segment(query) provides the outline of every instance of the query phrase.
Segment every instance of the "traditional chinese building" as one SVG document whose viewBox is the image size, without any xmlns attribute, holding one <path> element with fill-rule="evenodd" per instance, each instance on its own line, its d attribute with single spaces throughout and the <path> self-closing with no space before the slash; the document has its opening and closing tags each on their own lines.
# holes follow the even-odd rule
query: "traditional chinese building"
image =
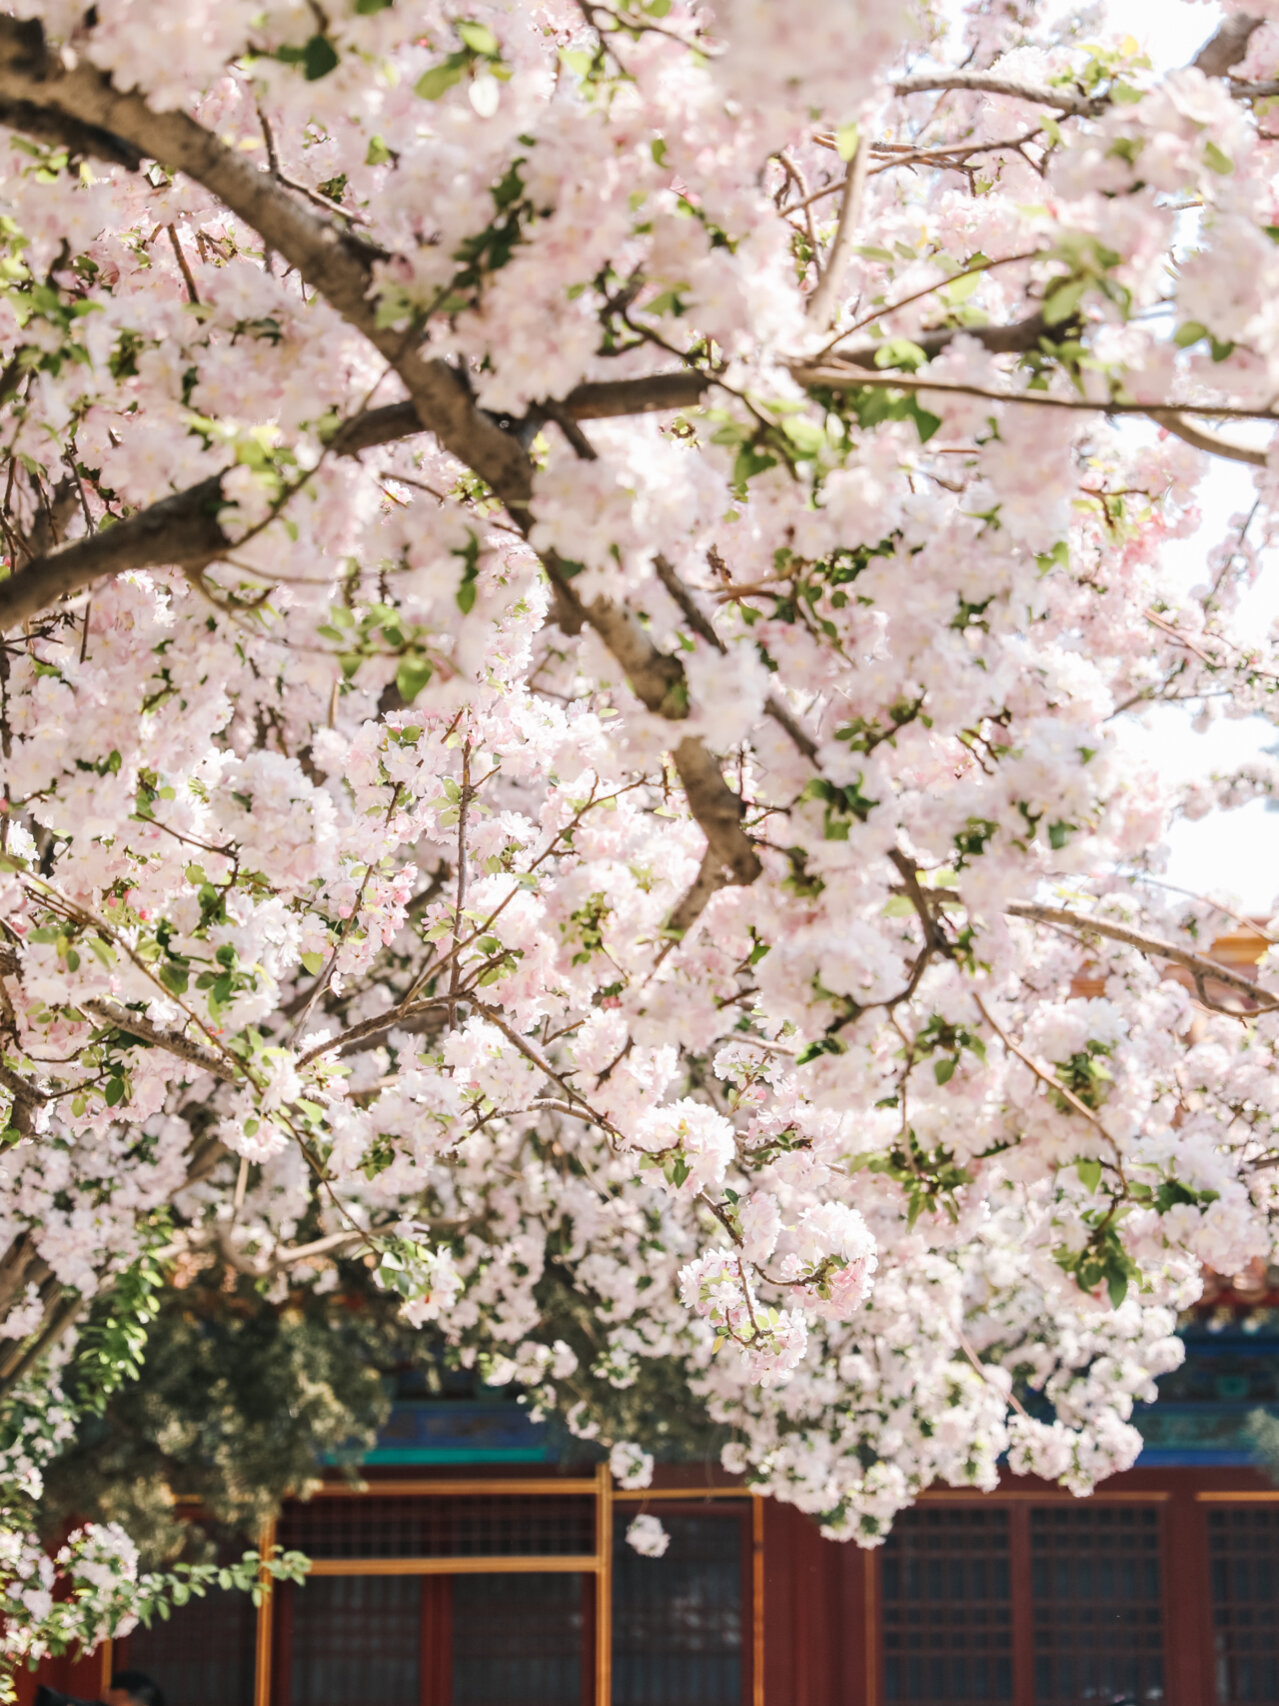
<svg viewBox="0 0 1279 1706">
<path fill-rule="evenodd" d="M 279 1587 L 259 1612 L 241 1594 L 217 1594 L 77 1665 L 49 1666 L 47 1680 L 92 1699 L 112 1665 L 146 1669 L 165 1686 L 171 1706 L 731 1706 L 966 1706 L 989 1702 L 1034 1706 L 1121 1702 L 1235 1706 L 1279 1701 L 1279 1491 L 1255 1461 L 1249 1434 L 1259 1410 L 1279 1415 L 1279 1297 L 1273 1272 L 1222 1286 L 1185 1329 L 1188 1358 L 1139 1421 L 1147 1444 L 1139 1464 L 1085 1500 L 1011 1476 L 990 1496 L 943 1488 L 926 1495 L 878 1552 L 823 1540 L 815 1523 L 794 1509 L 755 1497 L 711 1467 L 667 1467 L 645 1493 L 616 1490 L 603 1467 L 572 1460 L 512 1402 L 406 1399 L 397 1405 L 358 1491 L 337 1484 L 284 1509 L 274 1538 L 315 1561 L 306 1585 Z M 624 1542 L 626 1524 L 637 1511 L 657 1512 L 671 1539 L 664 1558 L 641 1557 Z"/>
</svg>

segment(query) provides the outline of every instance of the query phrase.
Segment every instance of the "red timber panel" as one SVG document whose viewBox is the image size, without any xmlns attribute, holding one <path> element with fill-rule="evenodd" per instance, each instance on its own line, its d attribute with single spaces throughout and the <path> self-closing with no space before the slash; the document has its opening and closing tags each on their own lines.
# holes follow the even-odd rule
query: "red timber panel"
<svg viewBox="0 0 1279 1706">
<path fill-rule="evenodd" d="M 1167 1706 L 1202 1706 L 1215 1700 L 1212 1655 L 1212 1597 L 1209 1564 L 1206 1508 L 1195 1500 L 1193 1488 L 1180 1478 L 1171 1489 L 1171 1496 L 1164 1508 L 1164 1603 Z"/>
<path fill-rule="evenodd" d="M 876 1706 L 867 1692 L 866 1601 L 866 1555 L 855 1544 L 824 1541 L 815 1522 L 793 1507 L 768 1500 L 764 1508 L 766 1634 L 764 1645 L 765 1706 Z"/>
<path fill-rule="evenodd" d="M 420 1706 L 452 1706 L 452 1579 L 446 1575 L 421 1577 L 421 1615 L 419 1668 Z"/>
</svg>

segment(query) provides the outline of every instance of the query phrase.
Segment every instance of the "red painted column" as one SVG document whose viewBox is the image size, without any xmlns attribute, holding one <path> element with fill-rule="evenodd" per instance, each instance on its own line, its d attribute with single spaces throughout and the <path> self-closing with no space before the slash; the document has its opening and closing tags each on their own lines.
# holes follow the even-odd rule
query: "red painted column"
<svg viewBox="0 0 1279 1706">
<path fill-rule="evenodd" d="M 870 1706 L 866 1693 L 866 1655 L 864 1643 L 864 1566 L 856 1546 L 823 1540 L 816 1522 L 791 1507 L 769 1501 L 765 1506 L 765 1706 Z M 862 1619 L 856 1622 L 849 1616 L 859 1588 L 863 1596 Z"/>
<path fill-rule="evenodd" d="M 1186 1477 L 1174 1476 L 1171 1496 L 1163 1511 L 1163 1537 L 1162 1552 L 1167 1706 L 1209 1706 L 1215 1699 L 1211 1583 L 1205 1506 L 1197 1502 Z"/>
</svg>

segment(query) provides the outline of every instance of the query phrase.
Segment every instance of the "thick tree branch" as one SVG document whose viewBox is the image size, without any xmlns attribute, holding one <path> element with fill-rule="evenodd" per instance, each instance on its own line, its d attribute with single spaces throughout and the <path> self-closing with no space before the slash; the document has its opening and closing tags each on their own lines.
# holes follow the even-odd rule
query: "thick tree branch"
<svg viewBox="0 0 1279 1706">
<path fill-rule="evenodd" d="M 400 332 L 378 323 L 369 255 L 345 230 L 297 202 L 279 183 L 180 111 L 154 112 L 139 94 L 119 92 L 105 75 L 67 55 L 57 58 L 48 52 L 40 25 L 0 16 L 0 99 L 28 101 L 41 108 L 102 126 L 166 166 L 187 173 L 257 231 L 354 328 L 360 331 L 402 378 L 422 426 L 491 486 L 521 527 L 528 523 L 533 467 L 518 440 L 475 405 L 461 376 L 445 363 L 421 356 L 414 327 Z M 697 740 L 685 738 L 674 754 L 691 808 L 717 858 L 737 882 L 753 881 L 761 866 L 741 825 L 742 803 L 725 784 L 716 759 Z M 636 692 L 649 709 L 677 720 L 688 713 L 680 666 L 657 652 L 630 613 L 606 600 L 597 600 L 584 614 L 624 668 Z M 548 563 L 564 603 L 569 583 Z M 0 624 L 19 619 L 0 608 Z"/>
<path fill-rule="evenodd" d="M 1003 908 L 1007 915 L 1031 921 L 1055 925 L 1120 942 L 1150 956 L 1167 960 L 1188 970 L 1197 981 L 1208 979 L 1243 995 L 1264 1011 L 1279 1008 L 1279 994 L 1233 971 L 1207 956 L 1198 954 L 1115 921 L 1061 908 L 1029 902 L 1014 902 Z"/>
<path fill-rule="evenodd" d="M 160 501 L 131 518 L 37 558 L 0 585 L 0 633 L 32 618 L 61 598 L 76 593 L 108 575 L 158 566 L 204 567 L 232 544 L 217 520 L 217 511 L 224 503 L 220 475 Z"/>
<path fill-rule="evenodd" d="M 1268 458 L 1266 450 L 1242 445 L 1199 427 L 1180 412 L 1152 410 L 1151 418 L 1173 435 L 1194 447 L 1210 454 L 1256 467 L 1266 467 Z"/>
<path fill-rule="evenodd" d="M 1279 79 L 1270 79 L 1262 81 L 1248 82 L 1231 78 L 1230 87 L 1233 94 L 1246 99 L 1267 99 L 1279 95 Z"/>
<path fill-rule="evenodd" d="M 143 1016 L 107 999 L 93 999 L 83 1003 L 85 1010 L 131 1036 L 160 1048 L 194 1065 L 225 1082 L 235 1082 L 237 1076 L 227 1061 L 185 1036 L 153 1024 Z"/>
<path fill-rule="evenodd" d="M 46 113 L 101 127 L 168 168 L 182 171 L 220 199 L 233 213 L 257 230 L 348 323 L 362 332 L 401 376 L 423 425 L 494 488 L 513 512 L 527 512 L 532 470 L 520 445 L 475 405 L 461 377 L 445 363 L 419 354 L 415 333 L 378 324 L 370 252 L 339 225 L 304 206 L 270 175 L 180 111 L 154 112 L 140 94 L 117 91 L 107 76 L 67 54 L 57 58 L 48 52 L 40 24 L 0 16 L 0 101 L 25 102 Z"/>
<path fill-rule="evenodd" d="M 1265 22 L 1262 18 L 1239 12 L 1227 17 L 1195 56 L 1191 64 L 1209 76 L 1222 77 L 1246 56 L 1252 35 Z"/>
<path fill-rule="evenodd" d="M 71 116 L 44 109 L 31 102 L 19 100 L 0 100 L 0 124 L 13 131 L 37 138 L 41 141 L 65 146 L 71 155 L 96 159 L 136 171 L 140 169 L 143 159 L 141 152 L 120 138 L 94 125 L 81 123 Z"/>
<path fill-rule="evenodd" d="M 1095 116 L 1107 109 L 1110 103 L 1107 97 L 1090 97 L 1072 93 L 1065 88 L 1025 83 L 990 72 L 971 70 L 958 70 L 950 72 L 924 73 L 897 81 L 893 86 L 894 93 L 901 96 L 919 93 L 956 91 L 989 93 L 1028 101 L 1073 116 Z"/>
<path fill-rule="evenodd" d="M 163 566 L 204 569 L 236 545 L 219 523 L 218 512 L 225 505 L 220 476 L 214 476 L 94 535 L 76 540 L 32 561 L 0 587 L 0 633 L 35 617 L 62 598 L 71 596 L 111 574 Z M 563 408 L 576 420 L 695 406 L 712 382 L 706 376 L 690 371 L 675 371 L 633 380 L 580 385 L 564 400 Z M 414 404 L 408 400 L 358 414 L 339 428 L 330 446 L 336 454 L 347 456 L 422 433 L 425 429 Z"/>
<path fill-rule="evenodd" d="M 601 597 L 585 605 L 572 590 L 572 585 L 552 563 L 547 566 L 573 611 L 594 629 L 625 671 L 633 691 L 649 711 L 675 722 L 688 716 L 687 693 L 683 670 L 677 660 L 659 652 L 634 616 L 623 607 Z M 674 748 L 673 757 L 691 810 L 707 838 L 709 849 L 732 883 L 751 884 L 759 874 L 762 866 L 742 825 L 743 803 L 724 780 L 719 761 L 696 737 L 686 737 Z"/>
<path fill-rule="evenodd" d="M 572 389 L 556 406 L 574 421 L 621 417 L 643 413 L 696 408 L 715 381 L 708 375 L 689 369 L 679 369 L 625 380 L 586 382 Z M 344 424 L 335 435 L 332 446 L 339 454 L 348 455 L 420 433 L 423 429 L 412 401 L 404 401 L 364 412 Z M 535 406 L 531 417 L 536 419 L 540 411 Z"/>
<path fill-rule="evenodd" d="M 726 648 L 709 620 L 699 608 L 690 591 L 679 578 L 669 560 L 659 554 L 654 561 L 654 568 L 661 583 L 681 611 L 693 632 L 721 653 L 725 652 Z M 769 695 L 765 702 L 765 713 L 782 728 L 800 752 L 812 762 L 816 762 L 818 746 L 776 695 Z"/>
</svg>

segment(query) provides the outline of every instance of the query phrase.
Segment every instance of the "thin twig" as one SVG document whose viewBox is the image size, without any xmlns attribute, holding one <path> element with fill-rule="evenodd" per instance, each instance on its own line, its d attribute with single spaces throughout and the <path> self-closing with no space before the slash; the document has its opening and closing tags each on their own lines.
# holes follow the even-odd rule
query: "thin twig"
<svg viewBox="0 0 1279 1706">
<path fill-rule="evenodd" d="M 863 137 L 858 143 L 846 177 L 835 236 L 819 284 L 808 301 L 807 314 L 814 323 L 824 331 L 839 314 L 838 297 L 847 263 L 855 243 L 863 203 L 870 153 L 867 141 Z"/>
</svg>

